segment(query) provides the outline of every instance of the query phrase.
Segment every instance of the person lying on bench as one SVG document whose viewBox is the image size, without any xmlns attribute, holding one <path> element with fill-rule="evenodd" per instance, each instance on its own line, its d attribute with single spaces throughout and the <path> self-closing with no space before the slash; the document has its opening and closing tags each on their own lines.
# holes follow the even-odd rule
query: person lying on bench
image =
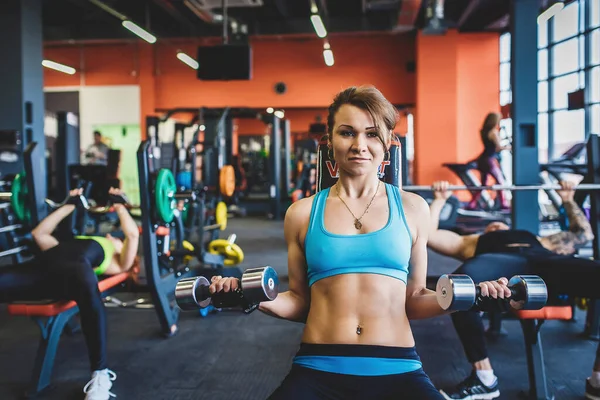
<svg viewBox="0 0 600 400">
<path fill-rule="evenodd" d="M 108 368 L 106 347 L 107 341 L 106 315 L 98 285 L 97 275 L 115 275 L 130 270 L 137 261 L 139 234 L 137 225 L 124 206 L 119 204 L 114 205 L 125 237 L 123 241 L 108 234 L 104 237 L 83 237 L 77 236 L 68 240 L 59 241 L 52 235 L 59 223 L 75 210 L 75 205 L 66 204 L 49 215 L 36 226 L 31 233 L 37 253 L 33 260 L 0 269 L 0 304 L 19 301 L 60 300 L 74 300 L 79 308 L 81 326 L 85 339 L 91 364 L 92 378 L 85 387 L 86 400 L 107 400 L 115 395 L 109 392 L 117 375 Z M 82 189 L 75 189 L 70 192 L 71 197 L 81 195 Z M 120 194 L 120 189 L 110 188 L 110 194 Z"/>
<path fill-rule="evenodd" d="M 542 238 L 526 230 L 509 229 L 507 225 L 500 222 L 491 222 L 482 233 L 462 236 L 450 231 L 438 229 L 440 213 L 446 201 L 451 195 L 447 182 L 437 182 L 433 185 L 434 199 L 430 205 L 431 225 L 428 246 L 436 252 L 465 262 L 453 273 L 470 275 L 475 282 L 489 280 L 499 276 L 509 276 L 527 274 L 539 275 L 547 283 L 549 300 L 562 295 L 587 298 L 598 298 L 597 283 L 600 279 L 600 263 L 593 260 L 575 257 L 576 250 L 593 239 L 592 228 L 585 215 L 574 200 L 574 185 L 570 182 L 560 182 L 562 189 L 558 191 L 568 216 L 569 229 Z M 455 312 L 451 317 L 468 359 L 473 366 L 473 373 L 454 388 L 439 390 L 446 399 L 491 399 L 500 396 L 497 378 L 494 374 L 485 344 L 485 333 L 481 315 L 476 312 Z M 593 374 L 586 384 L 586 394 L 590 398 L 600 398 L 600 351 L 599 347 Z"/>
</svg>

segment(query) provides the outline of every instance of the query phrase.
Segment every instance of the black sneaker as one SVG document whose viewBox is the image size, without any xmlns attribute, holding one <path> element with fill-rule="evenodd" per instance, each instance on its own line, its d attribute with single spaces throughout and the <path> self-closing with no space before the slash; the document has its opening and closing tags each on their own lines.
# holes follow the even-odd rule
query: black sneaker
<svg viewBox="0 0 600 400">
<path fill-rule="evenodd" d="M 498 386 L 498 381 L 497 378 L 493 385 L 489 386 L 484 385 L 478 377 L 474 370 L 471 375 L 462 382 L 453 388 L 445 390 L 440 390 L 440 392 L 445 399 L 450 400 L 487 400 L 496 398 L 500 396 L 500 392 Z"/>
<path fill-rule="evenodd" d="M 600 388 L 597 388 L 591 385 L 589 378 L 586 381 L 586 385 L 585 396 L 587 399 L 594 400 L 600 400 Z"/>
</svg>

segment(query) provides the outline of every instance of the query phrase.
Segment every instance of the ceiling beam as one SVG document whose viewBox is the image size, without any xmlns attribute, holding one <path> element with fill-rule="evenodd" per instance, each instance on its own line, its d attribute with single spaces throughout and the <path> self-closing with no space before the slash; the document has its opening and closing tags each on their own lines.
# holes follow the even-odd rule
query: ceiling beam
<svg viewBox="0 0 600 400">
<path fill-rule="evenodd" d="M 326 2 L 326 0 L 319 0 L 320 5 L 319 8 L 320 11 L 323 16 L 327 17 L 328 15 L 328 10 Z"/>
<path fill-rule="evenodd" d="M 276 8 L 283 18 L 289 18 L 291 17 L 289 9 L 287 2 L 287 0 L 275 0 L 275 4 Z"/>
<path fill-rule="evenodd" d="M 415 24 L 421 8 L 422 6 L 422 0 L 403 0 L 399 9 L 397 22 L 395 28 L 394 26 L 394 31 L 409 31 L 415 28 Z"/>
<path fill-rule="evenodd" d="M 509 25 L 510 20 L 510 16 L 509 14 L 505 14 L 505 15 L 485 26 L 485 30 L 494 30 L 492 31 L 506 29 Z"/>
<path fill-rule="evenodd" d="M 462 13 L 457 23 L 459 28 L 464 26 L 464 25 L 479 7 L 481 3 L 481 0 L 471 0 L 468 4 L 467 6 Z"/>
<path fill-rule="evenodd" d="M 194 24 L 187 18 L 175 7 L 171 3 L 166 0 L 153 0 L 154 4 L 155 4 L 168 13 L 170 16 L 183 25 L 193 34 L 196 32 L 196 28 Z"/>
</svg>

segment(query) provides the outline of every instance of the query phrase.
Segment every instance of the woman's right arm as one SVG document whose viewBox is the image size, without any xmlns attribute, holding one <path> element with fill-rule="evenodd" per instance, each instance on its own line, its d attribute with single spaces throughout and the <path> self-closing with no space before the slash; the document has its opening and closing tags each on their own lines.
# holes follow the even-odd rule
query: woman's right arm
<svg viewBox="0 0 600 400">
<path fill-rule="evenodd" d="M 308 286 L 306 259 L 300 241 L 300 234 L 301 228 L 306 222 L 309 215 L 306 212 L 307 207 L 309 214 L 311 202 L 307 200 L 295 203 L 289 208 L 284 221 L 284 234 L 287 245 L 288 253 L 288 266 L 289 290 L 279 294 L 275 301 L 263 302 L 259 305 L 259 310 L 271 316 L 298 322 L 305 322 L 308 314 L 310 303 L 310 290 Z"/>
<path fill-rule="evenodd" d="M 58 240 L 52 236 L 52 234 L 62 220 L 68 216 L 75 210 L 75 206 L 71 204 L 65 204 L 50 214 L 39 223 L 31 232 L 32 237 L 41 251 L 45 251 L 59 244 Z M 70 197 L 82 195 L 83 189 L 71 189 L 69 195 Z"/>
<path fill-rule="evenodd" d="M 308 315 L 310 303 L 310 290 L 308 286 L 306 260 L 300 242 L 300 231 L 310 216 L 311 199 L 307 198 L 294 203 L 287 211 L 284 223 L 284 234 L 288 251 L 288 269 L 289 287 L 288 291 L 279 293 L 275 301 L 261 302 L 258 309 L 268 315 L 279 318 L 297 322 L 305 322 Z M 239 281 L 234 278 L 216 276 L 211 279 L 210 294 L 222 291 L 227 292 L 234 290 L 238 287 Z"/>
</svg>

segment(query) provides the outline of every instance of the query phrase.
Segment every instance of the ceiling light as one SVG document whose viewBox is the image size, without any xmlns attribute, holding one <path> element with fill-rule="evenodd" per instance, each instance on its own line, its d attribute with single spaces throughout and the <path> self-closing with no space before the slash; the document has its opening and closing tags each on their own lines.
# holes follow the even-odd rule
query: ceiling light
<svg viewBox="0 0 600 400">
<path fill-rule="evenodd" d="M 122 22 L 122 25 L 127 29 L 149 43 L 153 44 L 157 41 L 156 37 L 150 33 L 140 27 L 131 21 L 127 20 Z"/>
<path fill-rule="evenodd" d="M 274 112 L 274 115 L 280 119 L 283 119 L 285 115 L 283 111 L 282 110 L 278 110 Z"/>
<path fill-rule="evenodd" d="M 274 109 L 272 107 L 268 107 L 266 110 L 266 112 L 270 114 L 274 112 Z"/>
<path fill-rule="evenodd" d="M 191 57 L 185 53 L 181 52 L 178 52 L 177 57 L 178 59 L 190 67 L 196 70 L 199 68 L 199 63 Z"/>
<path fill-rule="evenodd" d="M 77 71 L 73 68 L 53 61 L 47 60 L 42 60 L 42 65 L 47 68 L 53 69 L 64 73 L 72 75 Z"/>
<path fill-rule="evenodd" d="M 334 58 L 333 53 L 331 49 L 325 49 L 323 52 L 324 60 L 326 65 L 330 67 L 334 65 Z"/>
<path fill-rule="evenodd" d="M 321 18 L 318 14 L 312 14 L 310 18 L 316 33 L 318 37 L 323 38 L 327 36 L 327 32 Z"/>
</svg>

